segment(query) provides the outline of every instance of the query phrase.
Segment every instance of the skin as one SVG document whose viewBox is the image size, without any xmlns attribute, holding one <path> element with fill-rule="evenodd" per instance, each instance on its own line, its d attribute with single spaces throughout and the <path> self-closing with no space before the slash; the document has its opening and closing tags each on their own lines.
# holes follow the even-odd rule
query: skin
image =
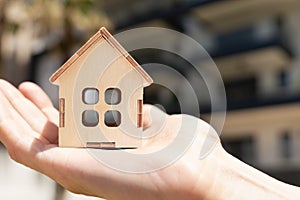
<svg viewBox="0 0 300 200">
<path fill-rule="evenodd" d="M 50 100 L 43 90 L 33 83 L 27 82 L 21 84 L 18 89 L 13 86 L 5 80 L 0 80 L 0 140 L 6 147 L 12 159 L 20 163 L 47 175 L 67 189 L 75 193 L 101 197 L 108 199 L 128 199 L 132 200 L 139 199 L 258 199 L 296 199 L 300 197 L 299 188 L 280 182 L 245 164 L 228 154 L 222 147 L 218 136 L 212 130 L 208 124 L 196 118 L 192 120 L 198 120 L 199 125 L 196 131 L 196 137 L 190 148 L 185 152 L 183 156 L 174 163 L 164 168 L 150 173 L 136 174 L 121 172 L 110 168 L 95 160 L 84 148 L 60 148 L 57 143 L 58 131 L 58 112 L 53 106 Z M 159 123 L 157 119 L 165 119 L 164 126 L 157 135 L 147 140 L 141 148 L 134 150 L 127 150 L 137 153 L 143 153 L 157 150 L 167 145 L 176 136 L 184 115 L 168 115 L 150 105 L 144 105 L 144 132 L 154 127 Z M 204 159 L 199 159 L 199 153 L 204 140 L 207 136 L 216 145 Z M 159 162 L 161 158 L 153 158 L 153 163 Z"/>
</svg>

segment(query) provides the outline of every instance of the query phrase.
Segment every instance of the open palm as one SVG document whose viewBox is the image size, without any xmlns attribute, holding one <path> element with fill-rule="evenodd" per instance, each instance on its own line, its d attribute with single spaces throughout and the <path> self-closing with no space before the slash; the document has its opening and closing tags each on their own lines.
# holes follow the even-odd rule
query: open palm
<svg viewBox="0 0 300 200">
<path fill-rule="evenodd" d="M 83 148 L 60 148 L 57 143 L 58 139 L 58 112 L 53 106 L 47 95 L 35 84 L 28 82 L 21 84 L 18 89 L 6 81 L 0 80 L 0 140 L 6 147 L 12 159 L 18 162 L 45 174 L 53 179 L 72 192 L 102 197 L 110 199 L 195 199 L 204 198 L 213 181 L 209 179 L 210 175 L 210 167 L 209 163 L 212 157 L 224 153 L 216 134 L 209 133 L 210 126 L 198 119 L 200 125 L 197 129 L 197 137 L 189 149 L 181 158 L 171 165 L 151 173 L 135 174 L 121 172 L 108 167 L 95 159 Z M 156 126 L 161 118 L 165 118 L 164 127 L 156 135 L 147 140 L 142 148 L 135 150 L 127 150 L 139 153 L 151 151 L 162 148 L 175 138 L 182 121 L 182 115 L 168 115 L 153 106 L 144 105 L 144 127 L 145 131 Z M 208 134 L 217 144 L 212 152 L 204 160 L 199 160 L 200 147 L 203 143 L 204 134 Z M 160 161 L 161 158 L 154 158 L 151 162 L 155 163 Z M 98 150 L 96 151 L 108 151 L 110 150 Z"/>
</svg>

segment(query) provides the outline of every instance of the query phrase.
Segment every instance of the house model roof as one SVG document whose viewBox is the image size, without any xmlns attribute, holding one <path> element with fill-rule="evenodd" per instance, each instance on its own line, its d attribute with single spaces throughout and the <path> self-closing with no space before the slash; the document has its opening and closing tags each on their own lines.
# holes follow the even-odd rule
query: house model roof
<svg viewBox="0 0 300 200">
<path fill-rule="evenodd" d="M 107 30 L 105 27 L 101 27 L 99 31 L 86 42 L 72 57 L 55 72 L 50 78 L 50 82 L 55 83 L 58 78 L 74 64 L 87 49 L 95 47 L 95 44 L 101 41 L 101 38 L 103 38 L 124 56 L 124 58 L 128 60 L 132 66 L 141 76 L 149 85 L 154 81 L 152 79 L 144 70 L 133 58 L 117 41 Z"/>
</svg>

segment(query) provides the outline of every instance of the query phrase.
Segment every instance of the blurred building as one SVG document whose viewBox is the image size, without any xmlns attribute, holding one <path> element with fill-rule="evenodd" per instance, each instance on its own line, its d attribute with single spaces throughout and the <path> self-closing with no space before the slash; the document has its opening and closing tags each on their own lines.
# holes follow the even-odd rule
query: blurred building
<svg viewBox="0 0 300 200">
<path fill-rule="evenodd" d="M 137 27 L 149 26 L 170 28 L 186 34 L 200 43 L 214 60 L 223 78 L 226 91 L 228 112 L 221 138 L 225 149 L 242 160 L 279 179 L 300 186 L 300 128 L 297 123 L 300 113 L 300 0 L 294 0 L 151 0 L 118 0 L 102 1 L 84 0 L 80 1 L 72 0 L 35 1 L 27 0 L 0 0 L 0 75 L 16 85 L 25 80 L 35 81 L 46 90 L 53 102 L 57 102 L 57 88 L 48 82 L 49 76 L 90 37 L 99 27 L 104 26 L 114 33 Z M 158 84 L 154 84 L 145 90 L 145 103 L 160 104 L 169 114 L 181 112 L 178 99 L 189 99 L 188 82 L 197 94 L 201 114 L 209 115 L 211 103 L 209 93 L 202 78 L 195 73 L 192 66 L 182 58 L 169 52 L 152 49 L 144 49 L 130 52 L 140 64 L 156 63 L 170 66 L 182 75 L 182 80 L 160 70 L 154 76 L 161 76 L 175 89 L 176 93 Z M 65 194 L 63 190 L 44 177 L 27 169 L 17 166 L 6 157 L 1 160 L 0 172 L 7 171 L 7 174 L 0 174 L 0 186 L 15 187 L 21 188 L 25 185 L 32 185 L 33 194 L 23 193 L 28 198 L 40 191 L 41 195 L 48 194 L 48 199 L 61 199 L 84 198 Z M 6 197 L 8 189 L 4 193 L 0 190 L 0 199 L 20 199 L 14 192 Z M 175 44 L 178 51 L 183 52 L 188 50 L 184 43 L 179 42 Z M 16 180 L 11 177 L 18 173 L 22 174 L 24 181 L 16 185 Z M 200 56 L 190 52 L 190 59 L 201 62 Z M 199 115 L 191 108 L 184 111 L 188 114 Z M 1 155 L 7 155 L 4 148 L 1 148 Z M 42 182 L 45 189 L 41 190 L 39 186 Z M 161 44 L 165 39 L 161 38 Z"/>
</svg>

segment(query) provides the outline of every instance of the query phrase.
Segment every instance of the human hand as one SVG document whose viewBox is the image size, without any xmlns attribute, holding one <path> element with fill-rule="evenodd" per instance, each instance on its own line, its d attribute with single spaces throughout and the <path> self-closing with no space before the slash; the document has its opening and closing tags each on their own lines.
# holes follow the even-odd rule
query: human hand
<svg viewBox="0 0 300 200">
<path fill-rule="evenodd" d="M 37 85 L 27 82 L 20 85 L 19 90 L 6 81 L 0 80 L 0 93 L 1 97 L 0 106 L 0 140 L 6 147 L 12 159 L 33 169 L 45 174 L 53 179 L 72 192 L 113 199 L 198 199 L 206 195 L 211 183 L 209 179 L 210 173 L 206 173 L 211 166 L 209 162 L 223 153 L 218 136 L 214 133 L 209 132 L 210 126 L 199 119 L 199 125 L 197 129 L 197 137 L 187 152 L 178 160 L 173 164 L 164 168 L 151 173 L 137 174 L 124 173 L 108 167 L 93 158 L 86 149 L 78 148 L 59 148 L 57 143 L 58 131 L 58 112 L 53 106 L 49 98 Z M 136 150 L 127 150 L 139 153 L 143 153 L 162 148 L 175 138 L 181 123 L 183 115 L 175 115 L 171 116 L 150 105 L 144 105 L 144 126 L 145 132 L 159 124 L 158 119 L 164 119 L 164 126 L 156 135 L 147 140 L 143 146 Z M 213 151 L 204 160 L 199 160 L 200 147 L 203 143 L 207 133 L 217 143 Z M 152 163 L 158 162 L 162 158 L 158 158 L 151 161 Z"/>
<path fill-rule="evenodd" d="M 196 122 L 197 130 L 183 129 L 188 136 L 191 130 L 196 131 L 190 147 L 184 152 L 180 158 L 170 165 L 152 172 L 136 174 L 122 172 L 111 168 L 96 159 L 84 148 L 60 148 L 57 143 L 58 131 L 58 112 L 53 106 L 47 95 L 36 85 L 28 82 L 20 85 L 18 90 L 5 80 L 0 80 L 0 140 L 6 147 L 12 159 L 31 168 L 47 175 L 72 192 L 112 199 L 173 199 L 297 199 L 300 194 L 299 188 L 280 182 L 245 164 L 225 152 L 220 143 L 219 137 L 208 124 L 194 117 L 183 115 L 168 115 L 153 106 L 144 105 L 144 134 L 154 129 L 156 134 L 145 141 L 143 147 L 133 150 L 125 150 L 132 153 L 143 154 L 156 151 L 167 146 L 170 142 L 174 141 L 180 128 L 190 121 Z M 207 156 L 199 160 L 199 154 L 207 141 L 215 144 Z M 150 163 L 141 163 L 147 165 L 154 165 L 161 162 L 164 157 L 153 157 Z M 119 159 L 117 150 L 110 152 L 113 159 Z M 104 152 L 109 150 L 98 149 L 94 151 Z M 184 119 L 188 117 L 188 122 Z"/>
</svg>

